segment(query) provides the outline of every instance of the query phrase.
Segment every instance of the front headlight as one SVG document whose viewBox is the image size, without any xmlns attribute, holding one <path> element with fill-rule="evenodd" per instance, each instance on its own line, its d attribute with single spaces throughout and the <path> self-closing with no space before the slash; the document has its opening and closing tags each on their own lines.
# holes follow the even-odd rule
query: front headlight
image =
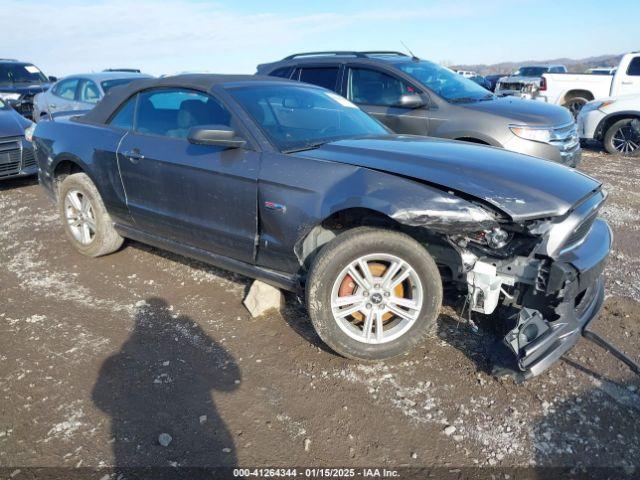
<svg viewBox="0 0 640 480">
<path fill-rule="evenodd" d="M 0 92 L 0 97 L 1 99 L 6 101 L 13 100 L 17 100 L 21 97 L 21 93 L 7 92 Z"/>
<path fill-rule="evenodd" d="M 25 133 L 25 138 L 28 142 L 32 142 L 33 140 L 33 135 L 36 127 L 36 123 L 31 123 L 25 130 L 24 135 Z"/>
<path fill-rule="evenodd" d="M 487 246 L 492 249 L 497 250 L 502 248 L 508 244 L 513 238 L 513 234 L 499 227 L 494 227 L 493 229 L 487 230 L 482 230 L 469 235 L 456 237 L 456 242 L 459 246 L 466 247 L 469 241 L 480 245 Z"/>
<path fill-rule="evenodd" d="M 591 111 L 600 109 L 601 110 L 615 103 L 615 100 L 607 100 L 605 101 L 592 101 L 585 104 L 581 110 L 581 113 L 585 113 Z"/>
<path fill-rule="evenodd" d="M 552 129 L 544 127 L 538 128 L 534 127 L 519 126 L 513 125 L 509 127 L 512 132 L 517 136 L 524 139 L 540 142 L 547 143 L 551 140 L 552 136 Z"/>
</svg>

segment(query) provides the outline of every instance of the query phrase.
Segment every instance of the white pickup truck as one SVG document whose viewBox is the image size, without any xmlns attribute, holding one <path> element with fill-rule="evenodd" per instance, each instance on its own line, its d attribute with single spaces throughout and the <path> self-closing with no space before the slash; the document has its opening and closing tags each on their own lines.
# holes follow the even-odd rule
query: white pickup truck
<svg viewBox="0 0 640 480">
<path fill-rule="evenodd" d="M 536 100 L 561 105 L 567 108 L 576 116 L 584 104 L 592 100 L 616 96 L 634 94 L 640 94 L 640 52 L 633 52 L 623 56 L 615 74 L 611 75 L 594 74 L 550 73 L 543 74 L 539 87 L 526 95 Z"/>
</svg>

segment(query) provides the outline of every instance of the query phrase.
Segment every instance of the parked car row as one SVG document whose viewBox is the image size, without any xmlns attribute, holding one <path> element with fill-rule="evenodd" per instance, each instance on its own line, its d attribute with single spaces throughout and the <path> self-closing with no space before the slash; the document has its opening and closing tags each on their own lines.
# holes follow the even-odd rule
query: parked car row
<svg viewBox="0 0 640 480">
<path fill-rule="evenodd" d="M 40 122 L 29 130 L 35 149 L 41 184 L 56 203 L 68 241 L 80 254 L 95 257 L 115 252 L 128 237 L 292 290 L 304 297 L 316 333 L 337 353 L 357 360 L 380 360 L 400 355 L 423 340 L 438 318 L 444 288 L 450 287 L 465 294 L 469 311 L 494 316 L 506 333 L 504 344 L 513 354 L 513 369 L 524 379 L 540 374 L 572 347 L 600 309 L 604 298 L 603 268 L 611 246 L 611 229 L 598 215 L 607 197 L 601 183 L 566 166 L 504 149 L 391 132 L 393 126 L 423 134 L 440 124 L 447 113 L 461 125 L 474 114 L 497 130 L 510 128 L 504 119 L 508 104 L 529 123 L 536 115 L 552 125 L 572 118 L 566 109 L 517 99 L 498 99 L 474 83 L 449 70 L 418 59 L 388 53 L 326 56 L 295 55 L 259 69 L 272 75 L 187 75 L 139 80 L 114 88 L 88 113 Z M 544 132 L 546 127 L 516 126 L 511 134 L 521 140 L 522 128 Z M 542 133 L 533 141 L 554 149 Z M 537 110 L 526 117 L 528 105 Z"/>
</svg>

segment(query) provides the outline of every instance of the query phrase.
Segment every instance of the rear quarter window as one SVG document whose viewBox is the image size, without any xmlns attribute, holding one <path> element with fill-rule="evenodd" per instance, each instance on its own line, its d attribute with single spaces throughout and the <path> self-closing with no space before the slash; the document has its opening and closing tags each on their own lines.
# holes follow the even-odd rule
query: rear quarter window
<svg viewBox="0 0 640 480">
<path fill-rule="evenodd" d="M 269 76 L 270 76 L 289 79 L 293 70 L 293 67 L 283 67 L 277 69 L 270 73 L 269 72 Z"/>
<path fill-rule="evenodd" d="M 630 63 L 627 72 L 628 75 L 633 76 L 640 76 L 640 57 L 635 57 Z"/>
<path fill-rule="evenodd" d="M 314 68 L 301 68 L 299 81 L 312 84 L 335 91 L 337 86 L 339 67 L 316 67 Z"/>
<path fill-rule="evenodd" d="M 111 126 L 128 130 L 133 130 L 134 113 L 138 95 L 131 98 L 121 106 L 109 122 Z"/>
</svg>

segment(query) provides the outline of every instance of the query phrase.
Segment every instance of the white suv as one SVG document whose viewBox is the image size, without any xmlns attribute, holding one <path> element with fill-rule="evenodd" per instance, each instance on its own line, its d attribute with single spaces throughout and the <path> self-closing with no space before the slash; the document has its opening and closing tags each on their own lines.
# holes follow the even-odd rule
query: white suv
<svg viewBox="0 0 640 480">
<path fill-rule="evenodd" d="M 606 150 L 612 154 L 619 154 L 627 156 L 640 156 L 640 94 L 633 94 L 592 101 L 584 105 L 578 116 L 578 134 L 582 140 L 595 140 L 602 141 Z"/>
</svg>

